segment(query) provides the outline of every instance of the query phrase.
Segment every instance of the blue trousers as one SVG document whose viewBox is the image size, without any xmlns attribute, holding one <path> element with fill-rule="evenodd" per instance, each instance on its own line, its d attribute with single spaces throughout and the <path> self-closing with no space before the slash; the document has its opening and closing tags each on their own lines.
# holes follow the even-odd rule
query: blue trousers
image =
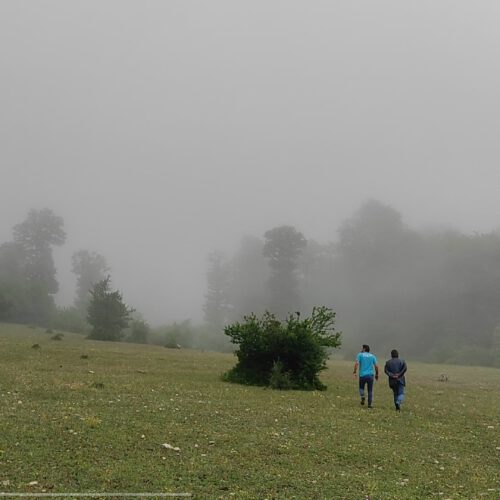
<svg viewBox="0 0 500 500">
<path fill-rule="evenodd" d="M 393 390 L 394 402 L 396 404 L 401 405 L 404 399 L 405 395 L 405 386 L 401 383 L 396 384 L 392 386 L 391 385 L 392 392 Z"/>
<path fill-rule="evenodd" d="M 361 397 L 364 398 L 365 396 L 365 385 L 367 385 L 368 393 L 368 405 L 371 405 L 373 396 L 373 391 L 374 377 L 375 376 L 371 375 L 369 376 L 365 376 L 359 377 L 359 392 Z"/>
</svg>

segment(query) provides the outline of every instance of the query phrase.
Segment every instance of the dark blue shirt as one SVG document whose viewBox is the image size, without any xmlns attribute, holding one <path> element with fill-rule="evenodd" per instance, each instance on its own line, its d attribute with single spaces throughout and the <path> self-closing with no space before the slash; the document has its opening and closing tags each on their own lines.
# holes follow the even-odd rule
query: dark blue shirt
<svg viewBox="0 0 500 500">
<path fill-rule="evenodd" d="M 397 380 L 403 385 L 405 385 L 405 378 L 404 374 L 405 374 L 407 370 L 407 366 L 405 360 L 398 358 L 392 358 L 385 363 L 384 371 L 389 378 L 389 383 L 391 386 L 391 381 Z M 398 375 L 397 379 L 393 378 L 392 375 Z"/>
</svg>

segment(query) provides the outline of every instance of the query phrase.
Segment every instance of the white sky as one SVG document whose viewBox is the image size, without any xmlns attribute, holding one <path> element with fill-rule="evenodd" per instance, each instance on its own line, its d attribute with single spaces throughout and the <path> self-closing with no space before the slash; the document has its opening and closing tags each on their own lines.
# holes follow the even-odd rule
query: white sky
<svg viewBox="0 0 500 500">
<path fill-rule="evenodd" d="M 83 248 L 103 253 L 111 265 L 114 282 L 128 301 L 154 323 L 201 317 L 207 252 L 217 247 L 233 251 L 244 234 L 260 235 L 280 224 L 294 224 L 306 237 L 324 241 L 333 240 L 339 224 L 369 198 L 376 198 L 399 209 L 407 223 L 417 227 L 450 224 L 468 232 L 500 228 L 500 99 L 500 3 L 494 0 L 362 1 L 297 1 L 81 0 L 1 0 L 0 13 L 0 241 L 11 239 L 11 226 L 23 220 L 29 208 L 49 207 L 65 219 L 68 243 L 56 253 L 62 303 L 71 303 L 74 287 L 69 260 L 74 251 Z"/>
</svg>

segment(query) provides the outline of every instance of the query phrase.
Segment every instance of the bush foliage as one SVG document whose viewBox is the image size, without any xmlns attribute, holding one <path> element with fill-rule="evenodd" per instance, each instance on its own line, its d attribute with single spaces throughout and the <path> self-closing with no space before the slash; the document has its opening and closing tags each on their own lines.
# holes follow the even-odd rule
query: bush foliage
<svg viewBox="0 0 500 500">
<path fill-rule="evenodd" d="M 51 326 L 56 329 L 74 333 L 83 334 L 88 332 L 90 326 L 82 316 L 80 311 L 76 307 L 73 306 L 69 307 L 58 307 L 51 323 Z"/>
<path fill-rule="evenodd" d="M 123 301 L 120 291 L 112 291 L 110 285 L 110 278 L 109 276 L 95 284 L 90 293 L 91 297 L 87 312 L 87 321 L 93 327 L 88 337 L 95 340 L 120 341 L 124 334 L 124 330 L 128 327 L 133 309 L 128 308 Z"/>
<path fill-rule="evenodd" d="M 282 323 L 274 314 L 267 312 L 260 318 L 253 314 L 245 317 L 243 322 L 237 322 L 225 328 L 224 333 L 230 337 L 232 343 L 238 346 L 235 353 L 238 359 L 237 365 L 223 376 L 228 381 L 246 384 L 267 386 L 283 389 L 323 390 L 327 388 L 319 381 L 319 372 L 325 369 L 328 356 L 328 348 L 338 348 L 341 343 L 341 332 L 335 332 L 335 313 L 327 307 L 316 307 L 309 318 L 301 319 L 299 313 L 292 314 Z"/>
</svg>

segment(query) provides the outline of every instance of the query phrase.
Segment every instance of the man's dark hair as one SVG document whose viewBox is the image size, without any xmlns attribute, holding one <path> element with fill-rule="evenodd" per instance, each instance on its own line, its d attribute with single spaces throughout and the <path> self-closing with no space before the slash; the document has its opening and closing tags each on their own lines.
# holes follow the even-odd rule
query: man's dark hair
<svg viewBox="0 0 500 500">
<path fill-rule="evenodd" d="M 391 352 L 391 356 L 392 358 L 396 358 L 399 357 L 399 354 L 397 350 L 395 349 L 394 348 Z"/>
<path fill-rule="evenodd" d="M 368 352 L 370 352 L 370 348 L 369 345 L 365 344 L 363 344 L 362 347 L 363 351 Z"/>
</svg>

